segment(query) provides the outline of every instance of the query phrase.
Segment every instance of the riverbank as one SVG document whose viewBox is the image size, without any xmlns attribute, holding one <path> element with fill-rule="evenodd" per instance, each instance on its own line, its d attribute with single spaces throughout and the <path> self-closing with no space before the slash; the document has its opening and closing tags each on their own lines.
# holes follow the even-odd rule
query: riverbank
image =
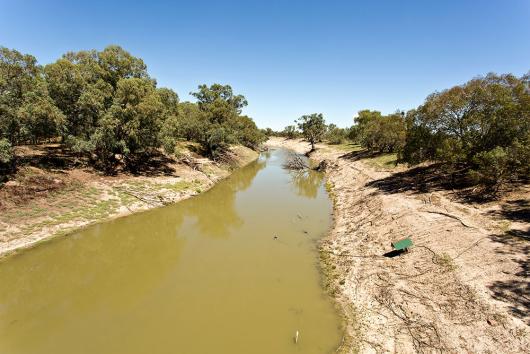
<svg viewBox="0 0 530 354">
<path fill-rule="evenodd" d="M 478 204 L 463 200 L 455 191 L 439 188 L 416 170 L 394 164 L 391 155 L 369 156 L 353 145 L 331 146 L 320 144 L 310 157 L 318 162 L 327 159 L 327 186 L 334 203 L 334 226 L 321 245 L 321 254 L 327 277 L 326 286 L 343 310 L 348 329 L 341 352 L 463 352 L 484 353 L 495 352 L 512 353 L 525 352 L 530 344 L 530 301 L 528 268 L 530 249 L 530 191 L 522 187 L 509 193 L 502 200 Z M 266 143 L 271 147 L 286 147 L 303 154 L 309 150 L 309 145 L 303 141 L 272 138 Z M 392 258 L 390 242 L 409 236 L 416 245 L 407 253 Z"/>
<path fill-rule="evenodd" d="M 51 144 L 47 146 L 31 147 L 21 147 L 19 153 L 27 163 L 20 166 L 16 174 L 0 187 L 0 258 L 52 238 L 68 234 L 78 229 L 89 225 L 180 201 L 208 190 L 220 180 L 228 176 L 233 169 L 243 167 L 258 158 L 258 153 L 250 149 L 240 146 L 232 147 L 233 159 L 230 164 L 218 164 L 182 147 L 181 156 L 177 159 L 161 156 L 154 160 L 150 166 L 134 175 L 126 173 L 119 173 L 114 176 L 107 176 L 87 167 L 77 166 L 55 152 L 49 153 L 57 148 Z"/>
</svg>

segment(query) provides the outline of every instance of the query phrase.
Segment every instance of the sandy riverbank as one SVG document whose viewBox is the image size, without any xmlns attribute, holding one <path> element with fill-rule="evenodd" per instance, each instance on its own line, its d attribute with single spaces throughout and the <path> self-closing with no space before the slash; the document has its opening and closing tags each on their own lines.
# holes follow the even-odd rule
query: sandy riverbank
<svg viewBox="0 0 530 354">
<path fill-rule="evenodd" d="M 180 201 L 208 190 L 220 180 L 228 176 L 234 168 L 243 167 L 258 158 L 258 153 L 242 146 L 232 148 L 234 160 L 230 166 L 214 163 L 210 160 L 189 153 L 186 162 L 174 160 L 164 161 L 156 165 L 150 170 L 137 175 L 121 174 L 114 176 L 105 176 L 86 168 L 67 167 L 59 169 L 47 167 L 21 166 L 15 177 L 0 187 L 0 258 L 30 247 L 52 238 L 69 234 L 78 229 L 89 225 Z M 48 161 L 49 157 L 45 150 L 33 150 L 23 152 L 26 159 L 43 160 Z"/>
<path fill-rule="evenodd" d="M 422 183 L 418 176 L 405 167 L 379 167 L 360 153 L 349 152 L 343 147 L 320 145 L 311 156 L 315 161 L 330 160 L 326 171 L 328 188 L 334 203 L 334 226 L 322 244 L 322 258 L 327 274 L 327 286 L 342 308 L 347 324 L 347 334 L 341 351 L 348 352 L 378 353 L 383 352 L 518 353 L 527 352 L 530 344 L 530 282 L 528 270 L 530 250 L 530 224 L 528 217 L 530 202 L 528 189 L 515 191 L 501 201 L 478 204 L 460 201 L 453 192 L 437 188 L 413 188 L 413 183 Z M 390 242 L 404 237 L 411 237 L 416 246 L 409 252 L 393 258 L 382 256 L 391 250 Z M 309 145 L 302 141 L 271 137 L 267 146 L 291 148 L 303 154 L 309 150 Z"/>
</svg>

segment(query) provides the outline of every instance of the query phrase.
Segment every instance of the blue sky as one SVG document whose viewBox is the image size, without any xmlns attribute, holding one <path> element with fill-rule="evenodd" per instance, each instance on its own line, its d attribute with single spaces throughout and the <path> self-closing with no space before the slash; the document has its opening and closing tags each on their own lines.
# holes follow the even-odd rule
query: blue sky
<svg viewBox="0 0 530 354">
<path fill-rule="evenodd" d="M 466 81 L 475 76 L 490 72 L 523 74 L 530 70 L 530 0 L 466 1 L 405 1 L 275 1 L 169 1 L 165 2 L 113 1 L 0 1 L 0 45 L 35 55 L 41 64 L 52 62 L 66 51 L 86 49 L 101 49 L 110 44 L 118 44 L 145 61 L 151 75 L 157 79 L 159 85 L 173 88 L 183 100 L 190 100 L 188 93 L 202 83 L 226 83 L 248 98 L 249 105 L 244 112 L 253 117 L 260 127 L 282 128 L 301 115 L 315 112 L 324 113 L 326 121 L 349 127 L 355 114 L 360 109 L 375 109 L 388 113 L 401 109 L 407 110 L 421 104 L 428 94 Z"/>
</svg>

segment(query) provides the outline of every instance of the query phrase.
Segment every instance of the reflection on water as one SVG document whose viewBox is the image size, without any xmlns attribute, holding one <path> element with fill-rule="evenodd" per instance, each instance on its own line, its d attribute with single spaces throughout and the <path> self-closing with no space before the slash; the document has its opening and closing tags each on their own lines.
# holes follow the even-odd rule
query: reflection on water
<svg viewBox="0 0 530 354">
<path fill-rule="evenodd" d="M 292 180 L 292 184 L 297 194 L 309 198 L 316 198 L 319 189 L 322 185 L 323 178 L 322 174 L 312 170 L 301 170 L 299 171 L 291 171 L 290 173 Z"/>
<path fill-rule="evenodd" d="M 238 214 L 235 207 L 236 193 L 244 191 L 250 186 L 257 173 L 266 166 L 266 161 L 262 160 L 258 160 L 247 168 L 243 169 L 234 175 L 224 183 L 221 183 L 200 198 L 194 198 L 189 201 L 184 209 L 182 207 L 182 214 L 187 216 L 196 218 L 196 224 L 202 234 L 221 238 L 229 236 L 231 230 L 242 225 L 243 221 Z"/>
<path fill-rule="evenodd" d="M 184 202 L 94 226 L 70 236 L 44 244 L 0 263 L 0 353 L 187 353 L 331 353 L 340 339 L 339 322 L 331 304 L 320 288 L 315 243 L 326 231 L 329 225 L 331 207 L 322 185 L 322 178 L 316 171 L 294 176 L 281 168 L 286 152 L 280 150 L 262 154 L 259 160 L 238 171 L 209 191 Z M 298 330 L 301 340 L 295 346 L 292 335 Z"/>
</svg>

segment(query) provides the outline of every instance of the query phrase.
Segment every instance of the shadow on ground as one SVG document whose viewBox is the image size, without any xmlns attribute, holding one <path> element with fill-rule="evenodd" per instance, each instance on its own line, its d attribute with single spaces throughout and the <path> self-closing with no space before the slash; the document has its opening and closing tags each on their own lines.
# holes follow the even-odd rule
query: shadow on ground
<svg viewBox="0 0 530 354">
<path fill-rule="evenodd" d="M 176 177 L 175 170 L 172 166 L 176 161 L 168 157 L 160 152 L 156 151 L 148 154 L 144 154 L 133 161 L 131 161 L 129 170 L 133 175 L 142 176 L 154 177 L 161 176 L 171 176 Z"/>
<path fill-rule="evenodd" d="M 344 159 L 350 160 L 351 161 L 357 161 L 362 159 L 376 157 L 382 154 L 375 152 L 374 152 L 367 150 L 362 150 L 360 151 L 356 151 L 350 152 L 340 156 L 339 158 Z"/>
<path fill-rule="evenodd" d="M 374 187 L 387 194 L 392 194 L 406 192 L 426 193 L 441 190 L 455 190 L 462 191 L 472 185 L 466 175 L 465 170 L 461 170 L 452 172 L 448 172 L 443 164 L 433 164 L 428 166 L 415 167 L 402 172 L 397 172 L 387 177 L 369 182 L 366 186 Z"/>
<path fill-rule="evenodd" d="M 123 170 L 123 161 L 115 160 L 112 168 L 107 171 L 103 168 L 98 168 L 88 157 L 73 152 L 69 149 L 58 144 L 47 144 L 49 145 L 26 146 L 19 150 L 16 155 L 17 165 L 18 168 L 27 166 L 36 167 L 46 171 L 57 173 L 62 173 L 77 168 L 90 167 L 110 175 L 116 174 L 120 172 L 132 173 L 134 175 L 154 177 L 155 176 L 175 176 L 175 170 L 172 166 L 176 161 L 156 150 L 151 151 L 147 153 L 135 155 L 127 160 L 127 169 Z"/>
<path fill-rule="evenodd" d="M 66 149 L 58 145 L 51 145 L 33 146 L 29 149 L 25 149 L 22 153 L 16 153 L 17 166 L 30 166 L 54 172 L 59 172 L 79 167 L 87 164 L 88 160 L 79 156 L 68 149 Z"/>
<path fill-rule="evenodd" d="M 518 199 L 505 202 L 501 207 L 501 209 L 489 212 L 488 214 L 492 216 L 499 216 L 507 219 L 512 221 L 530 223 L 530 200 L 526 199 Z"/>
<path fill-rule="evenodd" d="M 515 274 L 516 278 L 504 281 L 496 281 L 488 286 L 494 298 L 500 301 L 508 303 L 509 309 L 514 315 L 530 325 L 530 229 L 526 231 L 513 230 L 501 235 L 492 235 L 492 240 L 501 244 L 497 252 L 512 256 L 514 261 L 520 265 Z"/>
</svg>

